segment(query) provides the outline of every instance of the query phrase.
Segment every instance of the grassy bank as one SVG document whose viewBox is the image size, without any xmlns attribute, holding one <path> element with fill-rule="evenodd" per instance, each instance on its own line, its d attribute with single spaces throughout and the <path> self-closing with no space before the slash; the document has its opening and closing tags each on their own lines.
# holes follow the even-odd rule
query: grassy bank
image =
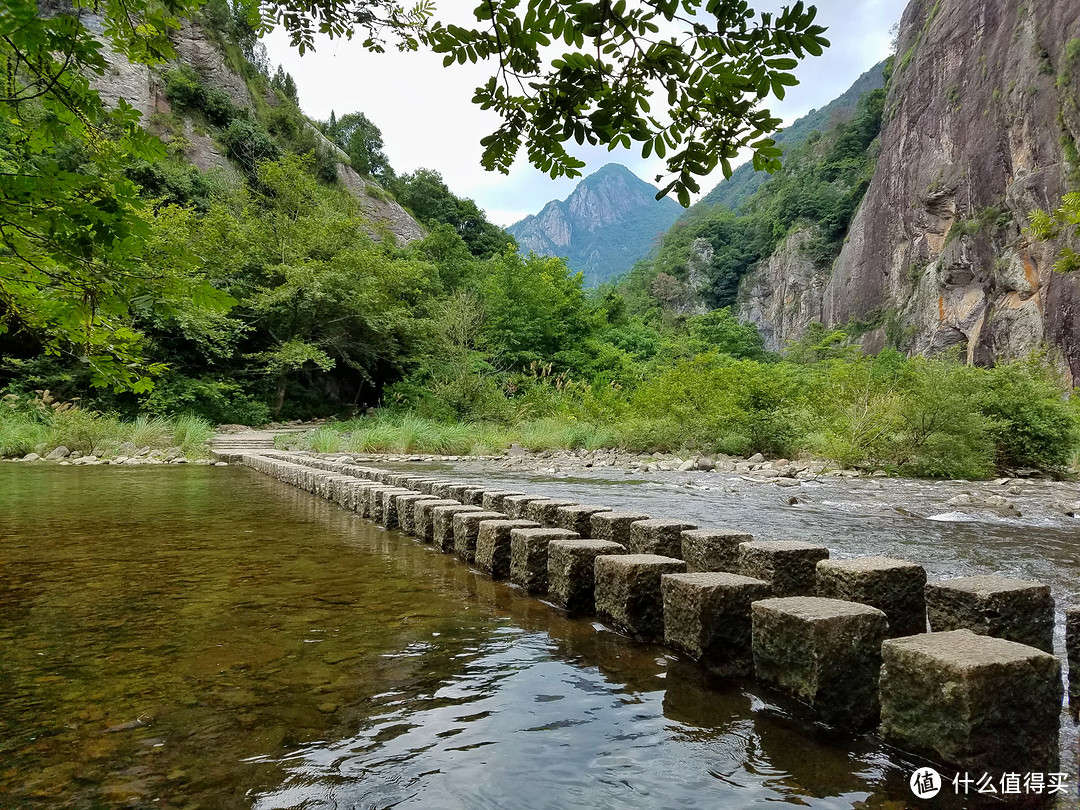
<svg viewBox="0 0 1080 810">
<path fill-rule="evenodd" d="M 474 403 L 474 417 L 446 418 L 445 392 L 434 388 L 407 408 L 386 409 L 374 416 L 333 424 L 287 442 L 318 452 L 363 452 L 481 455 L 499 453 L 513 442 L 533 451 L 610 448 L 628 452 L 749 456 L 757 451 L 773 458 L 813 455 L 842 468 L 883 469 L 903 476 L 980 479 L 1022 468 L 1066 473 L 1075 469 L 1080 437 L 1080 412 L 1053 367 L 1037 359 L 982 370 L 947 359 L 904 358 L 893 351 L 872 358 L 849 356 L 811 363 L 748 361 L 708 353 L 675 363 L 628 388 L 556 384 L 546 380 L 516 378 L 504 389 L 479 376 L 469 391 L 456 384 L 454 396 Z"/>
<path fill-rule="evenodd" d="M 208 442 L 214 433 L 213 426 L 201 417 L 186 415 L 172 417 L 140 416 L 132 420 L 123 420 L 116 415 L 80 408 L 75 403 L 53 401 L 45 391 L 36 396 L 24 399 L 8 396 L 0 408 L 0 457 L 20 457 L 33 452 L 43 456 L 60 446 L 87 455 L 109 456 L 117 454 L 123 445 L 130 444 L 138 449 L 149 447 L 152 451 L 178 447 L 186 458 L 200 458 L 208 455 Z"/>
</svg>

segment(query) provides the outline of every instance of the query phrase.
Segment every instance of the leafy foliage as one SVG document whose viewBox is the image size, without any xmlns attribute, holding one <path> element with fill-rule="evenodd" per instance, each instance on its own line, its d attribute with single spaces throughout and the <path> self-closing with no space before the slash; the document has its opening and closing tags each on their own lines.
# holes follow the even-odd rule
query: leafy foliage
<svg viewBox="0 0 1080 810">
<path fill-rule="evenodd" d="M 1053 239 L 1062 238 L 1074 243 L 1080 235 L 1080 192 L 1072 192 L 1064 195 L 1061 205 L 1052 212 L 1037 210 L 1030 215 L 1030 232 L 1039 239 Z M 1065 244 L 1053 268 L 1059 272 L 1073 272 L 1080 268 L 1080 257 L 1070 244 Z"/>
<path fill-rule="evenodd" d="M 770 255 L 781 241 L 796 230 L 806 230 L 808 237 L 801 249 L 820 266 L 828 266 L 837 255 L 851 219 L 868 186 L 875 162 L 874 148 L 883 113 L 885 90 L 880 88 L 862 95 L 852 118 L 823 133 L 814 133 L 785 153 L 784 167 L 754 193 L 738 215 L 721 206 L 696 206 L 666 233 L 654 257 L 634 268 L 622 286 L 644 306 L 662 306 L 678 310 L 698 299 L 714 309 L 734 304 L 740 279 L 759 261 Z M 697 269 L 703 283 L 696 289 L 684 289 L 697 254 L 704 263 Z"/>
</svg>

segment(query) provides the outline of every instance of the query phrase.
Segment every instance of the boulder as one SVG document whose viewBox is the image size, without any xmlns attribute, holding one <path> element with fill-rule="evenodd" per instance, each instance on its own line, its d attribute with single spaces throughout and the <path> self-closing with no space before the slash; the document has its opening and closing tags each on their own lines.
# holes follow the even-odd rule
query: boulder
<svg viewBox="0 0 1080 810">
<path fill-rule="evenodd" d="M 52 450 L 45 458 L 51 461 L 56 461 L 67 458 L 72 452 L 66 447 L 61 445 Z"/>
</svg>

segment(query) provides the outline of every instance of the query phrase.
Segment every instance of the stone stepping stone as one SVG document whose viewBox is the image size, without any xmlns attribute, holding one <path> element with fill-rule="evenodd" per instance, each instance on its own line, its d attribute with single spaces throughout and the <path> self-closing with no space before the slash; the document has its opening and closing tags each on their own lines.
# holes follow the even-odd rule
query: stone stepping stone
<svg viewBox="0 0 1080 810">
<path fill-rule="evenodd" d="M 885 557 L 862 557 L 853 559 L 839 560 L 828 559 L 817 562 L 817 594 L 822 597 L 852 601 L 872 606 L 884 612 L 889 622 L 888 637 L 898 637 L 927 632 L 925 595 L 926 573 L 922 566 L 907 561 Z"/>
<path fill-rule="evenodd" d="M 1053 652 L 1054 603 L 1049 586 L 1041 583 L 1009 578 L 998 575 L 983 575 L 931 582 L 926 587 L 926 605 L 931 631 L 968 630 L 976 634 L 992 636 L 1032 646 L 1047 652 Z"/>
<path fill-rule="evenodd" d="M 819 561 L 829 557 L 829 550 L 824 546 L 798 541 L 753 541 L 742 543 L 739 547 L 739 574 L 771 583 L 774 597 L 809 596 L 816 592 L 816 566 Z"/>
<path fill-rule="evenodd" d="M 753 675 L 751 604 L 756 601 L 769 598 L 772 592 L 767 582 L 734 574 L 717 572 L 668 573 L 661 577 L 664 623 L 664 637 L 667 644 L 685 653 L 718 674 L 727 677 L 746 677 Z"/>
<path fill-rule="evenodd" d="M 597 614 L 636 640 L 651 642 L 663 642 L 664 636 L 663 597 L 661 587 L 661 575 L 685 572 L 685 563 L 681 560 L 659 555 L 643 554 L 597 556 L 595 562 L 595 604 Z"/>
<path fill-rule="evenodd" d="M 682 558 L 687 564 L 688 572 L 718 572 L 739 573 L 739 547 L 742 543 L 753 542 L 753 536 L 747 533 L 723 529 L 695 529 L 683 531 L 681 536 Z"/>
<path fill-rule="evenodd" d="M 682 532 L 699 528 L 694 524 L 676 520 L 656 519 L 649 519 L 631 523 L 628 548 L 632 554 L 655 554 L 678 559 L 682 559 Z"/>
<path fill-rule="evenodd" d="M 542 594 L 548 592 L 548 562 L 549 544 L 554 540 L 567 540 L 578 539 L 578 534 L 565 530 L 540 527 L 538 528 L 520 528 L 511 530 L 511 552 L 510 575 L 511 582 L 522 587 L 529 593 Z"/>
<path fill-rule="evenodd" d="M 876 608 L 852 602 L 818 597 L 786 597 L 757 601 L 752 604 L 752 638 L 755 675 L 760 682 L 773 686 L 804 703 L 825 722 L 845 729 L 860 730 L 875 726 L 879 714 L 878 681 L 881 664 L 881 647 L 886 636 L 888 623 L 885 614 Z"/>
<path fill-rule="evenodd" d="M 551 540 L 548 547 L 548 589 L 551 600 L 571 612 L 590 614 L 595 611 L 595 559 L 602 555 L 624 554 L 626 550 L 623 545 L 610 541 L 590 539 Z"/>
<path fill-rule="evenodd" d="M 1063 689 L 1058 658 L 1033 647 L 964 630 L 929 633 L 886 641 L 882 648 L 883 666 L 880 679 L 881 733 L 888 743 L 969 772 L 975 779 L 987 772 L 999 780 L 1002 773 L 1053 773 L 1059 771 L 1059 724 Z"/>
</svg>

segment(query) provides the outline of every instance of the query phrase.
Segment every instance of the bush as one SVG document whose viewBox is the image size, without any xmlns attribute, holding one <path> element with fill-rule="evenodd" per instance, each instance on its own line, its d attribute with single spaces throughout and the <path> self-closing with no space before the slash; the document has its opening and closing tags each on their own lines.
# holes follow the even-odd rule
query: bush
<svg viewBox="0 0 1080 810">
<path fill-rule="evenodd" d="M 148 414 L 158 416 L 172 416 L 178 414 L 188 414 L 199 417 L 213 424 L 263 425 L 270 421 L 270 407 L 246 391 L 239 381 L 224 380 L 207 377 L 191 378 L 180 374 L 170 374 L 160 379 L 151 393 L 142 400 L 141 406 Z"/>
<path fill-rule="evenodd" d="M 1041 357 L 1025 361 L 1002 364 L 986 372 L 978 397 L 978 404 L 983 414 L 991 419 L 995 458 L 998 468 L 1025 468 L 1048 469 L 1061 468 L 1068 464 L 1080 438 L 1080 427 L 1075 409 L 1071 408 L 1065 396 L 1065 386 L 1059 375 Z"/>
</svg>

